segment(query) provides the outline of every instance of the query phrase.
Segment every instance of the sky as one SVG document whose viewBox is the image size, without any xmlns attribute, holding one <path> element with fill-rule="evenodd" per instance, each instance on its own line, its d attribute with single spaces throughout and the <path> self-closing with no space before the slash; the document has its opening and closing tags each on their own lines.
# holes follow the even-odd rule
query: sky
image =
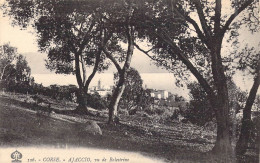
<svg viewBox="0 0 260 163">
<path fill-rule="evenodd" d="M 45 84 L 43 85 L 55 84 L 59 84 L 75 83 L 76 79 L 72 76 L 57 75 L 53 72 L 50 72 L 45 66 L 45 59 L 47 59 L 47 54 L 38 52 L 38 50 L 36 37 L 33 29 L 21 30 L 20 27 L 15 26 L 15 27 L 11 25 L 11 22 L 8 17 L 3 17 L 2 11 L 0 13 L 0 44 L 8 43 L 9 42 L 11 46 L 17 47 L 19 53 L 23 54 L 25 56 L 32 71 L 32 76 L 34 76 L 37 82 Z M 160 89 L 164 89 L 172 92 L 177 90 L 177 88 L 174 83 L 175 80 L 173 74 L 169 74 L 166 70 L 157 67 L 152 60 L 139 51 L 135 49 L 131 64 L 131 66 L 137 69 L 141 75 L 143 79 L 145 84 L 149 87 Z M 251 86 L 253 82 L 253 78 L 249 76 L 244 76 L 240 73 L 237 73 L 234 77 L 236 84 L 244 90 L 248 90 Z M 260 41 L 260 33 L 256 33 L 253 35 L 249 32 L 245 30 L 241 33 L 240 37 L 245 43 L 248 43 L 252 46 L 257 46 Z M 100 74 L 94 80 L 91 85 L 95 85 L 98 80 L 102 79 L 104 83 L 109 85 L 114 83 L 111 78 L 111 74 L 117 71 L 112 64 L 111 67 L 106 73 L 110 74 L 110 77 L 101 77 Z M 187 94 L 187 90 L 184 88 L 180 88 L 179 92 Z M 230 45 L 223 44 L 224 49 L 231 49 Z M 159 72 L 161 75 L 157 76 Z"/>
<path fill-rule="evenodd" d="M 49 74 L 53 72 L 51 72 L 45 68 L 45 61 L 43 60 L 47 59 L 47 54 L 43 53 L 40 53 L 38 50 L 37 43 L 37 39 L 34 31 L 31 27 L 27 30 L 22 30 L 20 27 L 16 26 L 12 26 L 11 23 L 10 19 L 7 17 L 3 17 L 3 15 L 1 11 L 0 13 L 0 42 L 1 46 L 2 44 L 10 42 L 10 45 L 17 47 L 18 52 L 24 55 L 27 59 L 30 66 L 32 70 L 32 74 Z M 141 52 L 137 50 L 135 50 L 132 60 L 131 66 L 137 69 L 141 73 L 167 73 L 167 71 L 161 68 L 158 68 L 151 59 L 149 59 L 146 55 Z M 112 64 L 111 68 L 105 73 L 111 73 L 116 71 L 116 70 Z"/>
</svg>

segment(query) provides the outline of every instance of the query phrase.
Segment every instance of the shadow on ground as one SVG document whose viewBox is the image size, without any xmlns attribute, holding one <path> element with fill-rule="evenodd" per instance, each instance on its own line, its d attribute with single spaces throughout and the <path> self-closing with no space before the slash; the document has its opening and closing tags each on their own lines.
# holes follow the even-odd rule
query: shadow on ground
<svg viewBox="0 0 260 163">
<path fill-rule="evenodd" d="M 161 130 L 149 129 L 150 132 L 147 132 L 147 128 L 143 128 L 139 126 L 133 126 L 126 123 L 115 125 L 109 125 L 106 123 L 107 119 L 103 117 L 94 117 L 82 116 L 86 119 L 93 119 L 97 121 L 103 131 L 103 135 L 92 135 L 81 129 L 84 128 L 84 123 L 82 123 L 71 121 L 65 121 L 49 117 L 50 116 L 44 115 L 38 116 L 35 112 L 32 105 L 12 99 L 4 97 L 0 97 L 0 142 L 2 147 L 27 146 L 49 146 L 53 147 L 58 146 L 85 147 L 90 147 L 104 149 L 110 149 L 128 151 L 134 151 L 149 156 L 162 158 L 167 162 L 213 162 L 211 153 L 205 152 L 201 152 L 197 146 L 206 147 L 213 146 L 213 144 L 202 140 L 197 141 L 184 138 L 181 138 L 180 134 L 173 134 L 171 130 L 165 129 L 162 133 Z M 246 161 L 253 162 L 258 161 L 257 158 L 251 157 Z M 73 111 L 67 111 L 66 115 L 74 115 Z"/>
</svg>

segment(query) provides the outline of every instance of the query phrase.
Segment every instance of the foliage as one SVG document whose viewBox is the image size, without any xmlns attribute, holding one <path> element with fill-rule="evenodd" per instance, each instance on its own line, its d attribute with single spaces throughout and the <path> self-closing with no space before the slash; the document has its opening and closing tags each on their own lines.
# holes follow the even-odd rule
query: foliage
<svg viewBox="0 0 260 163">
<path fill-rule="evenodd" d="M 28 67 L 28 62 L 27 62 L 25 57 L 21 55 L 18 55 L 16 61 L 15 67 L 16 71 L 16 81 L 20 82 L 21 81 L 28 81 L 30 80 L 31 70 L 29 66 Z"/>
<path fill-rule="evenodd" d="M 57 100 L 66 100 L 73 101 L 73 95 L 75 95 L 78 90 L 77 86 L 73 85 L 64 86 L 54 85 L 50 85 L 48 88 L 49 92 L 48 90 L 48 96 L 49 96 Z"/>
<path fill-rule="evenodd" d="M 145 91 L 143 87 L 143 80 L 142 80 L 140 75 L 137 70 L 133 69 L 135 68 L 130 68 L 127 72 L 125 84 L 125 89 L 120 100 L 119 105 L 120 109 L 125 109 L 129 111 L 133 109 L 136 110 L 143 108 L 145 108 L 148 104 L 149 106 L 149 98 L 151 98 L 149 92 Z M 117 72 L 114 76 L 115 83 L 117 83 L 119 76 Z"/>
<path fill-rule="evenodd" d="M 203 89 L 197 82 L 193 82 L 193 83 L 188 84 L 188 88 L 190 91 L 190 99 L 191 99 L 188 107 L 184 114 L 186 119 L 192 123 L 199 125 L 203 125 L 207 122 L 212 121 L 214 117 L 214 113 L 213 109 L 209 103 L 206 93 Z"/>
<path fill-rule="evenodd" d="M 160 106 L 152 105 L 148 107 L 147 106 L 144 110 L 144 113 L 146 116 L 151 118 L 152 119 L 157 121 L 158 122 L 162 123 L 169 122 L 173 120 L 177 120 L 177 119 L 179 115 L 179 110 L 174 109 L 167 106 Z"/>
<path fill-rule="evenodd" d="M 234 62 L 233 57 L 230 53 L 224 54 L 222 49 L 226 34 L 230 34 L 233 37 L 238 37 L 240 34 L 235 34 L 233 29 L 237 30 L 243 26 L 247 26 L 251 31 L 255 32 L 259 30 L 259 20 L 257 19 L 258 9 L 258 5 L 257 1 L 251 0 L 239 1 L 231 0 L 231 6 L 224 6 L 221 0 L 200 1 L 194 0 L 187 1 L 181 0 L 171 0 L 167 1 L 150 1 L 143 5 L 144 7 L 142 16 L 144 24 L 149 27 L 145 29 L 148 40 L 152 46 L 151 50 L 146 51 L 138 48 L 149 56 L 149 52 L 154 51 L 155 55 L 151 56 L 158 64 L 171 70 L 181 79 L 187 80 L 190 73 L 194 75 L 200 85 L 206 93 L 207 99 L 214 110 L 217 120 L 218 136 L 213 151 L 217 153 L 226 153 L 227 159 L 232 152 L 230 140 L 230 117 L 229 113 L 231 109 L 229 105 L 230 102 L 228 90 L 228 77 L 232 76 L 234 72 L 234 65 L 230 62 Z M 255 99 L 256 92 L 259 85 L 260 75 L 259 75 L 258 85 L 256 81 L 251 90 L 247 102 L 249 111 L 252 105 L 252 99 Z M 173 27 L 167 24 L 173 22 L 177 25 Z M 183 29 L 180 33 L 173 32 Z M 247 119 L 251 116 L 248 114 Z M 226 8 L 229 12 L 225 12 Z M 179 24 L 180 28 L 176 28 Z M 224 140 L 226 143 L 222 143 Z"/>
<path fill-rule="evenodd" d="M 64 86 L 56 85 L 50 85 L 49 87 L 45 87 L 41 84 L 39 84 L 35 83 L 31 88 L 32 90 L 32 94 L 40 94 L 42 95 L 51 97 L 52 99 L 61 100 L 66 100 L 74 102 L 76 102 L 75 99 L 76 93 L 77 95 L 78 90 L 77 86 L 73 85 Z"/>
<path fill-rule="evenodd" d="M 214 111 L 207 98 L 206 92 L 204 90 L 197 82 L 193 82 L 188 84 L 188 88 L 190 91 L 190 101 L 188 109 L 186 110 L 184 114 L 187 119 L 188 120 L 192 123 L 199 125 L 204 125 L 208 122 L 215 121 L 215 115 Z M 229 101 L 229 105 L 234 115 L 240 111 L 238 110 L 241 110 L 245 104 L 246 98 L 246 92 L 240 90 L 235 84 L 232 80 L 228 80 Z M 235 121 L 234 119 L 231 121 Z"/>
<path fill-rule="evenodd" d="M 255 144 L 259 144 L 260 127 L 260 116 L 259 112 L 255 112 L 258 114 L 256 116 L 252 118 L 252 128 L 250 136 L 250 140 L 251 146 L 255 146 L 257 148 L 255 145 Z"/>
<path fill-rule="evenodd" d="M 1 79 L 0 77 L 1 81 L 4 77 L 5 74 L 6 78 L 5 76 L 6 79 L 11 73 L 10 71 L 11 67 L 10 67 L 12 62 L 14 61 L 16 56 L 17 56 L 17 50 L 16 48 L 9 45 L 9 44 L 5 44 L 0 47 L 0 71 Z M 8 71 L 7 73 L 5 72 Z"/>
<path fill-rule="evenodd" d="M 18 25 L 24 28 L 33 27 L 37 33 L 38 44 L 41 51 L 48 53 L 48 58 L 46 61 L 46 67 L 51 70 L 57 73 L 70 74 L 75 74 L 80 92 L 78 94 L 79 109 L 83 109 L 88 113 L 86 106 L 85 99 L 88 89 L 90 83 L 97 71 L 101 71 L 107 69 L 109 64 L 105 61 L 106 57 L 102 52 L 101 45 L 101 36 L 99 20 L 99 16 L 97 9 L 99 6 L 99 2 L 89 1 L 66 1 L 60 0 L 54 1 L 50 0 L 42 1 L 38 0 L 28 1 L 19 1 L 9 0 L 4 4 L 4 9 L 6 9 L 6 14 L 13 18 L 13 24 Z M 92 72 L 87 77 L 87 67 L 90 67 L 93 66 Z"/>
<path fill-rule="evenodd" d="M 176 102 L 185 101 L 185 98 L 184 97 L 177 94 L 176 95 L 175 93 L 174 98 Z M 170 99 L 170 96 L 169 97 Z"/>
<path fill-rule="evenodd" d="M 98 110 L 102 110 L 106 109 L 108 105 L 107 101 L 98 94 L 98 92 L 93 93 L 95 94 L 88 94 L 87 99 L 87 104 L 88 106 Z"/>
<path fill-rule="evenodd" d="M 139 101 L 140 100 L 139 104 L 142 109 L 145 109 L 150 107 L 154 101 L 154 99 L 155 98 L 151 97 L 151 90 L 147 89 L 145 89 L 140 93 L 140 97 Z"/>
<path fill-rule="evenodd" d="M 229 100 L 229 104 L 231 112 L 231 113 L 234 112 L 235 114 L 239 112 L 240 111 L 242 110 L 245 105 L 247 98 L 247 94 L 249 94 L 245 91 L 243 91 L 238 87 L 237 87 L 233 80 L 229 79 L 227 83 L 228 83 Z"/>
<path fill-rule="evenodd" d="M 1 88 L 6 90 L 9 91 L 13 91 L 23 93 L 27 93 L 31 92 L 30 87 L 34 79 L 30 76 L 31 74 L 31 70 L 25 57 L 20 54 L 17 53 L 17 48 L 13 47 L 8 44 L 5 44 L 1 46 L 0 62 L 1 62 L 0 66 L 1 72 Z"/>
<path fill-rule="evenodd" d="M 254 32 L 259 31 L 259 21 L 257 18 L 258 4 L 256 0 L 247 0 L 243 1 L 231 0 L 231 5 L 224 6 L 221 0 L 188 0 L 190 1 L 182 0 L 141 1 L 137 0 L 129 1 L 120 1 L 114 0 L 108 1 L 94 1 L 90 0 L 82 1 L 43 1 L 37 0 L 27 1 L 22 1 L 8 0 L 9 10 L 8 14 L 15 18 L 15 23 L 25 26 L 32 20 L 34 25 L 37 30 L 39 37 L 38 43 L 43 51 L 47 49 L 49 53 L 49 58 L 53 64 L 55 68 L 59 68 L 63 72 L 71 72 L 73 63 L 72 62 L 75 58 L 75 71 L 79 87 L 83 91 L 81 88 L 86 87 L 85 83 L 84 70 L 81 74 L 80 64 L 84 66 L 83 64 L 93 65 L 91 54 L 91 50 L 97 50 L 102 53 L 99 47 L 101 43 L 105 45 L 117 45 L 118 40 L 126 42 L 136 41 L 133 37 L 138 37 L 141 41 L 145 39 L 150 43 L 151 49 L 147 51 L 139 49 L 147 54 L 151 52 L 155 53 L 151 57 L 160 65 L 175 73 L 178 78 L 182 79 L 189 80 L 189 75 L 193 74 L 206 93 L 207 98 L 214 109 L 218 125 L 218 134 L 215 148 L 214 149 L 227 155 L 232 153 L 229 136 L 230 121 L 229 116 L 230 109 L 229 104 L 228 82 L 227 84 L 228 77 L 233 75 L 233 56 L 222 52 L 223 42 L 226 34 L 230 34 L 230 38 L 239 36 L 235 31 L 244 25 Z M 123 83 L 125 76 L 125 70 L 129 69 L 131 56 L 127 54 L 125 65 L 122 72 L 122 82 L 117 83 Z M 112 41 L 106 44 L 96 35 L 101 36 L 113 37 L 116 43 Z M 254 87 L 249 100 L 254 99 L 259 84 Z M 114 96 L 122 94 L 119 89 Z M 112 62 L 116 63 L 114 58 L 112 58 Z M 117 98 L 111 99 L 118 102 Z M 225 7 L 229 11 L 225 13 Z M 250 102 L 249 108 L 252 106 Z M 137 48 L 139 47 L 134 43 Z"/>
<path fill-rule="evenodd" d="M 79 90 L 76 85 L 60 86 L 62 85 L 51 85 L 47 87 L 45 87 L 41 84 L 38 84 L 36 83 L 29 88 L 32 91 L 28 92 L 32 94 L 37 94 L 47 96 L 53 99 L 60 100 L 65 100 L 73 102 L 77 102 L 77 95 L 79 92 Z M 107 103 L 105 99 L 103 98 L 96 92 L 96 93 L 87 95 L 87 106 L 91 107 L 95 109 L 101 110 L 107 108 Z"/>
</svg>

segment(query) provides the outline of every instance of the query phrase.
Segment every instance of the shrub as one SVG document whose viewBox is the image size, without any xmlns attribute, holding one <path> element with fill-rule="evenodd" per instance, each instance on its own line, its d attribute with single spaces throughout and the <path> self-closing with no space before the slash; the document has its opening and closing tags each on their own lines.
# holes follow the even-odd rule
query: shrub
<svg viewBox="0 0 260 163">
<path fill-rule="evenodd" d="M 150 116 L 154 118 L 157 121 L 159 121 L 163 123 L 166 121 L 170 121 L 174 119 L 178 119 L 177 118 L 179 114 L 179 111 L 166 106 L 156 107 L 158 106 L 152 106 L 154 107 L 149 107 L 148 109 L 148 107 L 143 111 L 146 113 Z"/>
<path fill-rule="evenodd" d="M 101 110 L 106 109 L 108 104 L 107 103 L 105 99 L 100 96 L 96 91 L 94 94 L 88 94 L 87 97 L 87 104 L 88 106 L 98 110 Z"/>
<path fill-rule="evenodd" d="M 129 115 L 128 111 L 125 109 L 119 109 L 118 112 L 120 114 L 127 116 Z"/>
<path fill-rule="evenodd" d="M 184 117 L 189 121 L 194 124 L 201 125 L 201 126 L 208 122 L 212 121 L 214 117 L 214 114 L 213 109 L 210 105 L 208 101 L 206 93 L 202 87 L 196 82 L 195 82 L 188 84 L 188 88 L 190 91 L 190 97 L 191 99 L 189 104 L 187 108 L 183 113 Z"/>
<path fill-rule="evenodd" d="M 253 146 L 254 149 L 254 145 L 256 147 L 260 142 L 260 114 L 256 115 L 258 116 L 253 117 L 252 122 L 252 128 L 250 136 L 251 138 L 249 140 L 250 146 Z"/>
</svg>

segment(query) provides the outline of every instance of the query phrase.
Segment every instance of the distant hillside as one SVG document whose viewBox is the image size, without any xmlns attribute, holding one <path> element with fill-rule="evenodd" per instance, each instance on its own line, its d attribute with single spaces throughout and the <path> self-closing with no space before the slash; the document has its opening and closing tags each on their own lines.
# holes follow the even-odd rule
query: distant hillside
<svg viewBox="0 0 260 163">
<path fill-rule="evenodd" d="M 156 66 L 148 57 L 141 53 L 137 51 L 138 52 L 134 53 L 131 65 L 133 67 L 139 71 L 139 73 L 167 73 L 167 71 L 161 68 Z M 26 56 L 28 62 L 32 70 L 32 74 L 46 74 L 51 73 L 50 71 L 46 69 L 44 60 L 47 59 L 47 54 L 36 52 L 30 52 L 28 53 L 23 53 L 24 56 Z M 116 71 L 114 65 L 111 65 L 109 69 L 105 72 L 109 73 L 112 73 Z"/>
</svg>

